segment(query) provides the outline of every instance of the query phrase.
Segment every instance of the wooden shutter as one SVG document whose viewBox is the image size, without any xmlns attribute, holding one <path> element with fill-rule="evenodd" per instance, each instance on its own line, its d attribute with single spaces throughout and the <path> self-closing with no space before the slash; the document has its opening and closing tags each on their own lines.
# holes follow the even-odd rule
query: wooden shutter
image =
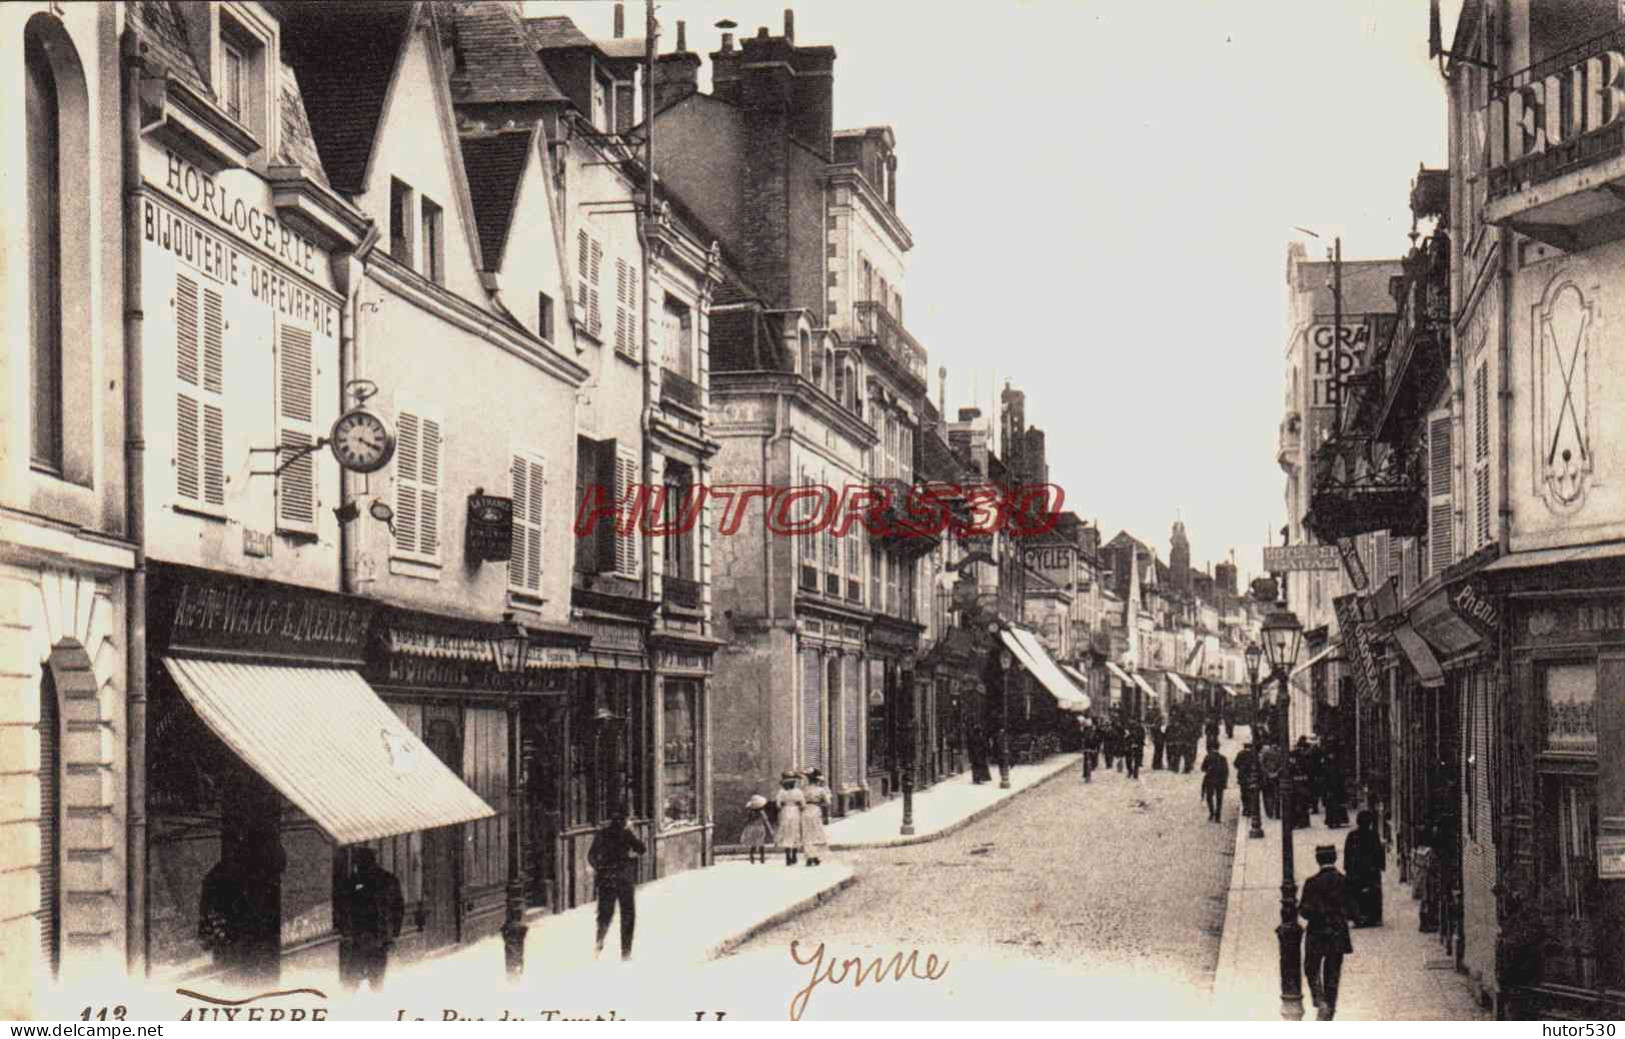
<svg viewBox="0 0 1625 1039">
<path fill-rule="evenodd" d="M 1372 535 L 1373 548 L 1371 574 L 1371 590 L 1373 594 L 1388 580 L 1392 572 L 1392 539 L 1388 531 L 1381 531 Z"/>
<path fill-rule="evenodd" d="M 589 293 L 590 326 L 595 336 L 600 334 L 602 326 L 600 304 L 600 275 L 603 252 L 601 244 L 593 238 L 590 242 L 589 271 L 590 288 Z"/>
<path fill-rule="evenodd" d="M 200 505 L 224 507 L 223 307 L 220 293 L 202 286 L 185 274 L 178 274 L 175 293 L 177 401 L 176 446 L 175 460 L 177 496 Z"/>
<path fill-rule="evenodd" d="M 441 476 L 441 427 L 439 421 L 423 417 L 421 427 L 422 436 L 419 487 L 421 521 L 419 539 L 419 551 L 426 556 L 438 557 L 440 540 L 439 511 Z"/>
<path fill-rule="evenodd" d="M 1454 561 L 1453 523 L 1451 493 L 1452 439 L 1452 421 L 1448 408 L 1430 414 L 1428 422 L 1428 482 L 1429 504 L 1427 577 L 1436 574 Z"/>
<path fill-rule="evenodd" d="M 627 311 L 628 284 L 627 265 L 623 258 L 616 257 L 616 308 L 615 349 L 623 354 L 628 352 L 629 321 Z"/>
<path fill-rule="evenodd" d="M 636 517 L 632 517 L 630 532 L 624 534 L 618 529 L 614 533 L 615 557 L 615 571 L 618 575 L 636 580 L 641 574 L 641 529 Z M 639 460 L 636 452 L 628 448 L 617 448 L 615 456 L 615 479 L 614 483 L 617 505 L 629 509 L 634 505 L 629 499 L 639 485 Z"/>
<path fill-rule="evenodd" d="M 585 229 L 578 229 L 577 240 L 576 272 L 576 300 L 578 319 L 582 325 L 590 328 L 591 300 L 591 240 Z"/>
<path fill-rule="evenodd" d="M 821 704 L 822 700 L 822 677 L 823 671 L 821 655 L 814 651 L 802 650 L 803 664 L 802 697 L 804 737 L 802 767 L 821 766 L 823 749 Z"/>
<path fill-rule="evenodd" d="M 403 408 L 399 411 L 395 465 L 396 494 L 395 547 L 397 552 L 429 561 L 438 561 L 440 541 L 441 423 L 437 420 Z"/>
<path fill-rule="evenodd" d="M 316 442 L 314 388 L 315 372 L 311 333 L 307 330 L 285 325 L 280 328 L 276 351 L 277 357 L 276 411 L 280 446 L 305 451 L 295 459 L 292 452 L 282 456 L 278 463 L 289 462 L 277 481 L 277 528 L 281 530 L 316 533 L 318 508 L 314 452 L 309 450 Z"/>
<path fill-rule="evenodd" d="M 1492 528 L 1489 457 L 1490 453 L 1490 408 L 1488 366 L 1487 360 L 1478 365 L 1474 377 L 1474 417 L 1473 490 L 1477 532 L 1476 548 L 1495 540 Z"/>
<path fill-rule="evenodd" d="M 511 458 L 511 490 L 513 501 L 513 536 L 509 568 L 509 587 L 517 591 L 539 593 L 542 568 L 543 534 L 543 509 L 545 482 L 544 462 L 541 456 L 516 453 Z"/>
</svg>

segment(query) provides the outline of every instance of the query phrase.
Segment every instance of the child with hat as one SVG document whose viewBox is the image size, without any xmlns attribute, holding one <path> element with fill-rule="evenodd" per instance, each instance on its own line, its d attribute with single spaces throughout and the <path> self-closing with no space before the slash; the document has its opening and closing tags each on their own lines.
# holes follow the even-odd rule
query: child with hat
<svg viewBox="0 0 1625 1039">
<path fill-rule="evenodd" d="M 828 843 L 824 824 L 831 800 L 831 791 L 823 785 L 821 772 L 816 766 L 805 770 L 807 785 L 802 791 L 807 804 L 801 816 L 802 842 L 807 854 L 806 865 L 811 866 L 820 865 L 822 854 Z"/>
<path fill-rule="evenodd" d="M 764 797 L 758 794 L 751 797 L 745 806 L 752 814 L 741 835 L 740 842 L 748 847 L 749 861 L 765 863 L 765 846 L 773 842 L 774 838 L 773 831 L 767 817 L 766 809 L 768 802 Z"/>
<path fill-rule="evenodd" d="M 795 866 L 798 853 L 803 845 L 803 809 L 805 805 L 805 797 L 802 790 L 798 788 L 799 772 L 785 771 L 781 776 L 781 789 L 776 793 L 775 801 L 779 809 L 778 844 L 785 849 L 786 866 Z"/>
</svg>

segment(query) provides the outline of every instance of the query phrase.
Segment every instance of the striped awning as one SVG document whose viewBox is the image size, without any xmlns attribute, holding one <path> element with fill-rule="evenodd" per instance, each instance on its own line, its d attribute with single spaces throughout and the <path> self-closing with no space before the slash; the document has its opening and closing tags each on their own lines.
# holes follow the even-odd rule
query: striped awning
<svg viewBox="0 0 1625 1039">
<path fill-rule="evenodd" d="M 351 844 L 398 834 L 442 827 L 494 815 L 493 809 L 463 783 L 405 724 L 355 671 L 165 657 L 163 663 L 189 704 L 222 742 L 305 814 L 337 845 Z"/>
<path fill-rule="evenodd" d="M 1169 679 L 1175 687 L 1187 697 L 1195 696 L 1189 686 L 1178 673 L 1169 670 L 1167 673 Z"/>
<path fill-rule="evenodd" d="M 1082 710 L 1087 708 L 1086 698 L 1062 672 L 1047 650 L 1032 632 L 1019 628 L 1008 628 L 1000 631 L 1001 638 L 1027 671 L 1054 696 L 1059 706 L 1065 709 Z"/>
<path fill-rule="evenodd" d="M 1342 649 L 1342 641 L 1331 641 L 1330 643 L 1303 663 L 1298 666 L 1290 673 L 1294 676 L 1304 673 Z"/>
<path fill-rule="evenodd" d="M 1134 683 L 1130 675 L 1116 664 L 1107 660 L 1106 665 L 1108 672 L 1120 682 L 1123 686 L 1132 686 Z"/>
<path fill-rule="evenodd" d="M 1092 701 L 1087 692 L 1089 685 L 1088 679 L 1075 668 L 1069 665 L 1061 664 L 1061 670 L 1078 685 L 1080 693 L 1082 705 L 1080 709 L 1087 710 L 1091 705 Z"/>
<path fill-rule="evenodd" d="M 1137 673 L 1132 675 L 1133 683 L 1138 686 L 1145 694 L 1155 699 L 1160 699 L 1160 695 L 1156 689 L 1150 685 L 1144 677 Z"/>
</svg>

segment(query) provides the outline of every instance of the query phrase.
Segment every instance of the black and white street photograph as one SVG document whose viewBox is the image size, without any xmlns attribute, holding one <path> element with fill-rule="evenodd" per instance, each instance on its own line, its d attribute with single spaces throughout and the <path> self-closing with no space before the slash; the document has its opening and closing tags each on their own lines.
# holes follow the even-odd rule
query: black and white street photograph
<svg viewBox="0 0 1625 1039">
<path fill-rule="evenodd" d="M 0 582 L 0 1021 L 73 1023 L 76 1034 L 159 1036 L 158 1024 L 627 1021 L 1131 1021 L 1167 1034 L 1199 1022 L 1580 1022 L 1606 1038 L 1625 1013 L 1625 325 L 1625 164 L 1625 0 L 10 0 L 0 18 Z"/>
</svg>

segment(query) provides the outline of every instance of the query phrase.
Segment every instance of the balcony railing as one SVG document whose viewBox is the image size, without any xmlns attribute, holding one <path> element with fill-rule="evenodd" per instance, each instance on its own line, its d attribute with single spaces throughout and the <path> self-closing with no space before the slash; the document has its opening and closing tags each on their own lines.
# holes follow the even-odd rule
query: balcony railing
<svg viewBox="0 0 1625 1039">
<path fill-rule="evenodd" d="M 701 581 L 667 575 L 662 578 L 662 597 L 665 604 L 688 610 L 698 610 L 702 608 L 703 600 L 703 591 Z"/>
<path fill-rule="evenodd" d="M 1625 153 L 1625 114 L 1613 100 L 1609 89 L 1621 71 L 1610 53 L 1625 50 L 1625 25 L 1620 25 L 1490 83 L 1488 122 L 1500 138 L 1491 149 L 1502 164 L 1490 167 L 1488 193 L 1493 200 L 1582 167 Z M 1535 113 L 1536 131 L 1545 136 L 1543 149 L 1526 154 L 1534 136 L 1523 129 L 1523 120 L 1512 116 L 1512 101 L 1517 98 L 1521 113 Z M 1513 141 L 1519 145 L 1514 156 Z"/>
<path fill-rule="evenodd" d="M 661 368 L 661 399 L 663 403 L 675 404 L 698 415 L 703 415 L 701 387 L 697 383 L 670 369 Z"/>
<path fill-rule="evenodd" d="M 881 347 L 882 354 L 904 373 L 919 381 L 921 385 L 927 384 L 927 352 L 879 302 L 867 301 L 854 304 L 854 337 L 858 342 L 875 344 Z"/>
<path fill-rule="evenodd" d="M 1404 262 L 1404 273 L 1395 280 L 1394 289 L 1398 308 L 1392 334 L 1373 362 L 1373 371 L 1380 371 L 1382 402 L 1368 431 L 1389 444 L 1404 439 L 1446 374 L 1450 350 L 1449 239 L 1440 231 L 1412 250 Z"/>
</svg>

